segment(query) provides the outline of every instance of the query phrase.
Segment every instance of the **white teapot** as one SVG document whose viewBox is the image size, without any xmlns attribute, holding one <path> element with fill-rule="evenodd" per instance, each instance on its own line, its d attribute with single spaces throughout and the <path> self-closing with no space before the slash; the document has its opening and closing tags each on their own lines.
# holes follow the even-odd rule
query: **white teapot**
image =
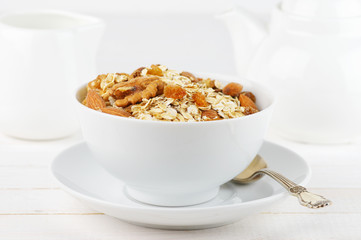
<svg viewBox="0 0 361 240">
<path fill-rule="evenodd" d="M 253 80 L 262 82 L 270 86 L 278 96 L 278 101 L 273 118 L 272 127 L 275 131 L 288 138 L 300 141 L 318 143 L 337 143 L 351 141 L 361 136 L 361 0 L 283 0 L 272 12 L 271 19 L 268 26 L 259 18 L 241 8 L 236 8 L 219 16 L 226 22 L 231 34 L 234 45 L 237 69 L 239 74 Z"/>
<path fill-rule="evenodd" d="M 78 122 L 73 112 L 72 99 L 72 94 L 77 86 L 94 78 L 95 74 L 96 51 L 105 26 L 104 22 L 97 18 L 71 13 L 56 11 L 28 11 L 7 14 L 0 17 L 0 127 L 2 132 L 8 135 L 20 138 L 37 140 L 59 138 L 69 135 L 78 130 Z"/>
</svg>

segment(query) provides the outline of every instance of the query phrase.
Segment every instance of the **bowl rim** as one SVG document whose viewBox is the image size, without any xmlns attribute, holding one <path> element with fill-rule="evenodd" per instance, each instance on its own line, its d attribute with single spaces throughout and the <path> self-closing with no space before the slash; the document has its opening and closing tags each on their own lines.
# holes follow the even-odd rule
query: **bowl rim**
<svg viewBox="0 0 361 240">
<path fill-rule="evenodd" d="M 273 91 L 268 87 L 255 81 L 251 81 L 246 78 L 234 75 L 230 75 L 214 73 L 200 72 L 196 72 L 196 76 L 209 77 L 222 82 L 237 82 L 243 85 L 250 85 L 268 94 L 270 101 L 269 105 L 265 108 L 258 112 L 250 115 L 246 115 L 241 117 L 228 119 L 224 119 L 217 121 L 200 121 L 184 122 L 162 121 L 147 120 L 132 118 L 121 117 L 109 114 L 105 114 L 99 111 L 90 108 L 82 104 L 78 99 L 78 93 L 86 87 L 88 83 L 85 83 L 80 86 L 76 88 L 75 93 L 73 96 L 73 100 L 75 100 L 77 106 L 81 109 L 87 111 L 91 111 L 92 114 L 99 114 L 105 118 L 112 119 L 120 119 L 117 121 L 130 121 L 130 122 L 147 124 L 158 125 L 158 124 L 165 125 L 183 126 L 198 125 L 208 125 L 224 123 L 228 123 L 232 121 L 240 121 L 251 118 L 256 118 L 261 116 L 272 110 L 277 100 L 275 95 Z M 221 79 L 230 79 L 226 81 Z"/>
</svg>

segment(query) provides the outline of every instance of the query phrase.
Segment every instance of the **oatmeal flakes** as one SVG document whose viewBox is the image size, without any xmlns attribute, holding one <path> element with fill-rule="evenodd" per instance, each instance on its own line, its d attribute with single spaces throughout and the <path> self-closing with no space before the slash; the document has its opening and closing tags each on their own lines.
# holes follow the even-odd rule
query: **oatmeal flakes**
<svg viewBox="0 0 361 240">
<path fill-rule="evenodd" d="M 198 109 L 195 105 L 191 105 L 187 108 L 187 112 L 192 115 L 195 116 L 199 113 Z"/>
<path fill-rule="evenodd" d="M 164 119 L 171 120 L 175 119 L 177 116 L 177 111 L 175 109 L 171 108 L 167 108 L 165 113 L 161 114 L 161 115 Z"/>
<path fill-rule="evenodd" d="M 215 80 L 214 84 L 216 88 L 220 89 L 224 88 L 223 87 L 222 83 L 216 80 Z"/>
<path fill-rule="evenodd" d="M 87 87 L 88 93 L 87 98 L 82 102 L 86 105 L 98 111 L 119 116 L 145 120 L 182 122 L 209 121 L 236 118 L 255 113 L 259 111 L 255 103 L 255 96 L 250 92 L 243 91 L 240 84 L 236 83 L 232 83 L 223 88 L 222 83 L 216 80 L 199 78 L 188 72 L 172 70 L 162 65 L 156 64 L 149 67 L 143 67 L 136 69 L 133 73 L 129 75 L 125 73 L 112 73 L 99 75 L 96 79 L 90 82 Z"/>
</svg>

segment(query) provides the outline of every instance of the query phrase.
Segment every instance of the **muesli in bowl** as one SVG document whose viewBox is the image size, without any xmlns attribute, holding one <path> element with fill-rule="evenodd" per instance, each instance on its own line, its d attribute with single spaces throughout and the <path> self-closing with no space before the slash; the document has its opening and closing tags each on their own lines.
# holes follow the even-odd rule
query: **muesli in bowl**
<svg viewBox="0 0 361 240">
<path fill-rule="evenodd" d="M 96 79 L 90 82 L 87 87 L 87 96 L 83 102 L 87 107 L 106 113 L 120 116 L 146 120 L 168 121 L 179 122 L 208 121 L 237 118 L 255 113 L 259 111 L 255 103 L 257 99 L 252 92 L 247 91 L 243 91 L 243 86 L 239 83 L 232 82 L 223 87 L 220 81 L 207 78 L 199 78 L 188 72 L 182 72 L 168 69 L 167 67 L 160 65 L 152 65 L 147 68 L 143 67 L 136 70 L 131 74 L 121 73 L 111 73 L 99 75 Z"/>
<path fill-rule="evenodd" d="M 124 191 L 133 199 L 149 204 L 164 206 L 184 206 L 198 204 L 209 200 L 216 196 L 220 186 L 230 180 L 246 168 L 261 148 L 271 115 L 274 103 L 274 96 L 268 89 L 257 83 L 231 76 L 215 74 L 200 74 L 204 78 L 199 78 L 189 73 L 168 70 L 166 67 L 154 65 L 148 68 L 141 68 L 129 75 L 120 73 L 101 75 L 89 84 L 80 86 L 76 93 L 75 103 L 84 139 L 90 152 L 101 166 L 125 185 L 125 189 L 109 189 L 109 191 Z"/>
</svg>

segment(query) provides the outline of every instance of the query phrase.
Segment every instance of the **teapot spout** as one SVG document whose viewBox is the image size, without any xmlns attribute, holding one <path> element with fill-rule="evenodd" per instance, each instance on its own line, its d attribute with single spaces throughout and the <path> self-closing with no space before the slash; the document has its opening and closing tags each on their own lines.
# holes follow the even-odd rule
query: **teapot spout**
<svg viewBox="0 0 361 240">
<path fill-rule="evenodd" d="M 237 71 L 240 76 L 246 76 L 250 61 L 255 53 L 260 44 L 265 37 L 267 33 L 266 24 L 260 19 L 252 13 L 246 10 L 239 7 L 234 7 L 233 9 L 224 13 L 215 16 L 219 19 L 223 20 L 227 27 L 231 35 L 232 40 Z"/>
</svg>

